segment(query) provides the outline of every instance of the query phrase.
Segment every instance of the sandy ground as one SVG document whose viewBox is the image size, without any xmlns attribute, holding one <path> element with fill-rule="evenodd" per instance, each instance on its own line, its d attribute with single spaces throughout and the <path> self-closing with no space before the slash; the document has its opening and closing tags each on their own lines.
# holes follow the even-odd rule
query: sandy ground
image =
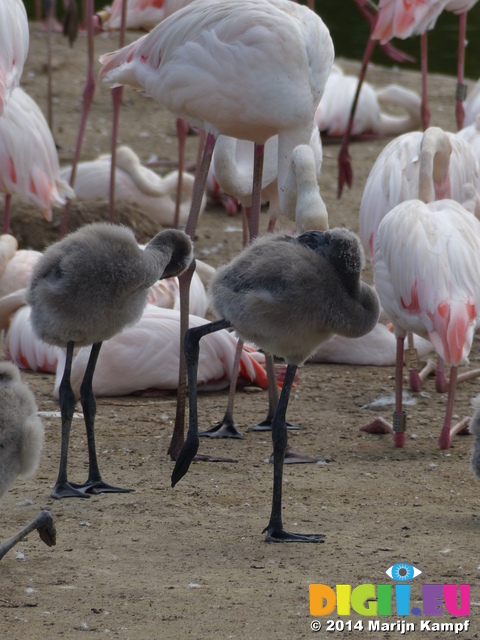
<svg viewBox="0 0 480 640">
<path fill-rule="evenodd" d="M 270 512 L 272 468 L 266 461 L 272 449 L 269 434 L 246 433 L 247 427 L 266 414 L 266 392 L 238 393 L 236 422 L 246 436 L 243 441 L 201 441 L 201 452 L 236 458 L 238 463 L 196 463 L 175 490 L 169 487 L 173 465 L 167 454 L 175 412 L 175 396 L 102 398 L 98 399 L 97 438 L 101 469 L 107 482 L 136 489 L 134 493 L 92 496 L 89 500 L 53 500 L 49 497 L 57 474 L 60 446 L 60 419 L 45 417 L 46 441 L 39 470 L 29 481 L 19 481 L 3 500 L 0 538 L 6 538 L 45 507 L 53 513 L 59 533 L 56 547 L 48 549 L 34 533 L 18 547 L 22 557 L 11 551 L 0 564 L 0 637 L 10 640 L 29 640 L 37 637 L 150 639 L 154 638 L 237 639 L 310 638 L 309 583 L 337 584 L 390 583 L 384 572 L 396 562 L 407 562 L 424 571 L 412 584 L 412 606 L 421 606 L 421 582 L 471 584 L 470 629 L 458 637 L 477 638 L 480 633 L 478 579 L 480 560 L 478 549 L 480 506 L 478 485 L 468 468 L 473 437 L 457 437 L 449 451 L 439 451 L 437 443 L 447 397 L 436 392 L 431 378 L 408 407 L 409 425 L 406 447 L 395 450 L 390 437 L 366 435 L 358 429 L 378 414 L 390 418 L 392 406 L 374 410 L 361 408 L 381 396 L 393 396 L 393 368 L 308 364 L 302 369 L 290 404 L 289 418 L 305 427 L 289 436 L 294 450 L 329 459 L 328 463 L 288 466 L 285 471 L 284 518 L 286 529 L 326 534 L 324 545 L 266 545 L 262 533 Z M 81 36 L 72 50 L 58 35 L 54 43 L 54 132 L 62 165 L 71 161 L 79 119 L 85 72 L 86 38 Z M 173 162 L 176 154 L 173 117 L 140 94 L 126 88 L 119 141 L 131 145 L 145 162 L 153 156 Z M 357 231 L 359 202 L 366 177 L 385 140 L 357 143 L 351 147 L 356 183 L 339 201 L 336 197 L 336 145 L 326 145 L 321 186 L 332 226 L 345 225 Z M 201 219 L 195 245 L 197 255 L 215 266 L 235 255 L 241 244 L 241 218 L 227 218 L 222 210 L 209 208 Z M 98 85 L 82 155 L 86 160 L 109 150 L 111 107 L 109 89 Z M 17 205 L 11 226 L 23 246 L 41 248 L 58 236 L 59 213 L 50 228 L 38 212 Z M 45 39 L 32 28 L 32 45 L 23 77 L 23 87 L 46 109 Z M 453 78 L 432 76 L 429 86 L 433 123 L 454 131 Z M 70 474 L 73 481 L 83 481 L 88 468 L 83 420 L 75 419 L 70 448 Z M 52 376 L 25 372 L 23 377 L 35 392 L 40 411 L 57 411 Z M 222 417 L 228 393 L 224 391 L 201 395 L 199 406 L 200 425 L 207 427 Z M 369 81 L 380 85 L 394 81 L 419 90 L 419 74 L 376 68 L 369 72 Z M 118 217 L 134 228 L 140 241 L 157 232 L 135 208 L 118 209 Z M 364 620 L 365 630 L 328 633 L 325 626 L 315 637 L 400 637 L 400 631 L 367 632 L 368 619 L 353 614 L 345 620 Z M 471 381 L 458 388 L 456 416 L 468 415 L 479 382 Z M 74 208 L 71 225 L 105 215 L 106 206 L 93 203 Z M 410 616 L 404 620 L 417 624 L 410 637 L 452 638 L 452 632 L 420 632 L 419 619 Z M 116 48 L 116 40 L 96 38 L 96 54 Z M 480 365 L 478 342 L 472 350 L 470 367 Z M 197 139 L 189 139 L 188 159 L 195 159 Z M 356 72 L 358 64 L 341 61 L 346 71 Z M 446 613 L 439 622 L 459 621 Z M 396 623 L 396 615 L 384 619 Z"/>
</svg>

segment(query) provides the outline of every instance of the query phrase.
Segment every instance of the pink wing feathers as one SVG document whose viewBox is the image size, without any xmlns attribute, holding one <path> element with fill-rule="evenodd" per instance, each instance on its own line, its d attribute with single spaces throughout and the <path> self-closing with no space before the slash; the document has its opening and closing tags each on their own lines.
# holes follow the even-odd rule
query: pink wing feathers
<svg viewBox="0 0 480 640">
<path fill-rule="evenodd" d="M 100 352 L 93 382 L 93 389 L 96 396 L 126 395 L 148 389 L 177 389 L 178 385 L 180 316 L 178 311 L 148 305 L 140 321 L 104 343 Z M 227 331 L 223 330 L 205 337 L 201 340 L 198 373 L 199 388 L 205 390 L 215 390 L 228 387 L 237 343 L 233 335 Z M 240 377 L 250 382 L 267 388 L 267 379 L 265 370 L 258 360 L 259 354 L 252 355 L 250 351 L 243 349 L 240 367 Z M 78 396 L 89 354 L 89 348 L 81 348 L 75 358 L 72 367 L 72 387 Z M 55 392 L 57 396 L 64 367 L 63 355 L 58 365 Z M 190 327 L 207 323 L 205 319 L 190 315 Z"/>
</svg>

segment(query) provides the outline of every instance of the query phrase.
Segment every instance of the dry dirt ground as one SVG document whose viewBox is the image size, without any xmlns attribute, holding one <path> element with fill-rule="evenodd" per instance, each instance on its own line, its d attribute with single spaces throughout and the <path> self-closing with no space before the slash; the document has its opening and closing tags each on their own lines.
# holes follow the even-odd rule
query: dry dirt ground
<svg viewBox="0 0 480 640">
<path fill-rule="evenodd" d="M 421 606 L 421 582 L 471 584 L 470 629 L 458 637 L 475 639 L 480 635 L 479 555 L 480 511 L 479 486 L 468 467 L 473 437 L 457 437 L 449 451 L 439 451 L 437 443 L 447 397 L 436 393 L 431 378 L 410 407 L 407 446 L 395 450 L 390 437 L 361 434 L 359 427 L 378 415 L 391 417 L 391 405 L 376 411 L 361 408 L 381 396 L 393 395 L 393 368 L 307 364 L 301 371 L 290 405 L 289 418 L 305 427 L 289 436 L 295 450 L 329 458 L 328 464 L 289 465 L 285 470 L 284 517 L 286 529 L 326 534 L 324 545 L 265 544 L 262 533 L 270 512 L 272 468 L 266 461 L 272 449 L 268 434 L 248 433 L 242 441 L 201 441 L 201 451 L 237 458 L 237 463 L 196 463 L 175 490 L 169 486 L 173 465 L 167 454 L 175 410 L 175 396 L 100 398 L 98 402 L 97 435 L 101 469 L 107 481 L 136 489 L 134 493 L 92 496 L 89 500 L 53 500 L 49 497 L 57 474 L 60 446 L 60 419 L 45 417 L 46 441 L 39 470 L 29 481 L 19 481 L 3 500 L 0 538 L 6 538 L 45 507 L 53 512 L 58 532 L 57 546 L 49 549 L 33 533 L 19 547 L 22 559 L 12 550 L 0 564 L 0 637 L 9 640 L 118 637 L 127 640 L 188 638 L 203 639 L 260 639 L 312 637 L 308 584 L 390 583 L 384 572 L 400 560 L 424 571 L 412 584 L 412 606 Z M 81 36 L 71 50 L 59 35 L 54 39 L 54 132 L 62 165 L 71 161 L 79 119 L 85 72 L 86 37 Z M 119 140 L 132 146 L 145 162 L 153 155 L 173 162 L 176 154 L 174 118 L 142 95 L 126 88 Z M 357 143 L 352 148 L 356 184 L 340 201 L 336 199 L 336 145 L 326 145 L 321 186 L 332 226 L 345 225 L 357 231 L 360 197 L 368 172 L 386 140 Z M 215 266 L 233 256 L 241 245 L 240 218 L 229 218 L 219 209 L 208 209 L 200 222 L 195 246 L 197 255 Z M 109 89 L 98 85 L 81 157 L 89 159 L 109 149 L 111 109 Z M 22 245 L 40 248 L 57 237 L 59 216 L 51 228 L 37 212 L 15 206 L 12 227 Z M 23 76 L 23 86 L 46 110 L 45 37 L 33 28 L 31 50 Z M 454 131 L 453 78 L 432 76 L 429 87 L 434 123 Z M 266 411 L 266 393 L 238 393 L 236 423 L 243 432 Z M 83 421 L 75 419 L 70 449 L 70 471 L 73 482 L 86 478 L 87 455 Z M 57 411 L 52 376 L 25 372 L 23 377 L 35 392 L 40 411 Z M 201 425 L 207 427 L 223 415 L 227 392 L 203 394 L 198 405 Z M 376 68 L 369 72 L 369 81 L 381 85 L 394 81 L 419 90 L 419 74 Z M 158 231 L 133 208 L 118 210 L 118 219 L 131 225 L 143 241 Z M 480 387 L 474 380 L 459 387 L 455 412 L 460 417 L 470 413 L 470 403 Z M 71 226 L 105 214 L 106 207 L 93 203 L 74 208 Z M 315 637 L 400 637 L 400 631 L 327 633 L 325 626 Z M 407 617 L 418 624 L 409 637 L 451 638 L 452 632 L 420 632 L 418 618 Z M 96 54 L 116 48 L 116 39 L 96 38 Z M 474 344 L 470 366 L 480 366 L 479 343 Z M 189 160 L 195 159 L 196 138 L 189 139 Z M 359 65 L 343 61 L 345 70 L 355 72 Z M 445 613 L 440 622 L 458 620 Z M 352 614 L 352 622 L 368 619 Z"/>
</svg>

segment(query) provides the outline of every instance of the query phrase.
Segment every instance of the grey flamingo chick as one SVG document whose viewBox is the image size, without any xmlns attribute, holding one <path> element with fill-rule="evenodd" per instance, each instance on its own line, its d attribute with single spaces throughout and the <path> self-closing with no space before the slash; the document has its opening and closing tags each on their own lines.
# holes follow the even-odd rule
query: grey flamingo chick
<svg viewBox="0 0 480 640">
<path fill-rule="evenodd" d="M 172 476 L 172 487 L 185 475 L 197 451 L 199 443 L 196 398 L 196 373 L 200 338 L 204 335 L 226 327 L 234 327 L 240 337 L 253 342 L 266 351 L 284 358 L 288 364 L 280 397 L 272 423 L 272 437 L 274 448 L 273 500 L 270 521 L 266 529 L 268 542 L 319 542 L 323 535 L 306 535 L 289 533 L 283 529 L 281 511 L 283 465 L 287 442 L 286 413 L 291 386 L 298 366 L 304 363 L 320 344 L 337 334 L 356 338 L 369 332 L 376 324 L 380 309 L 378 298 L 374 290 L 360 279 L 360 272 L 364 265 L 364 254 L 358 237 L 346 229 L 337 229 L 329 231 L 308 231 L 296 237 L 268 234 L 257 239 L 213 276 L 209 289 L 211 307 L 219 320 L 210 324 L 188 330 L 185 336 L 185 351 L 187 360 L 190 410 L 190 420 L 187 438 L 178 458 Z"/>
<path fill-rule="evenodd" d="M 0 498 L 6 493 L 18 476 L 27 477 L 34 473 L 39 463 L 44 437 L 44 431 L 42 423 L 38 417 L 36 404 L 34 396 L 30 389 L 22 382 L 18 368 L 10 362 L 2 361 L 0 365 Z M 14 546 L 27 535 L 37 529 L 41 538 L 49 547 L 55 545 L 56 539 L 56 533 L 51 514 L 47 511 L 42 511 L 34 520 L 23 529 L 0 545 L 0 560 Z"/>
<path fill-rule="evenodd" d="M 105 484 L 100 475 L 95 450 L 94 427 L 96 404 L 92 388 L 92 380 L 97 359 L 102 343 L 126 327 L 138 321 L 146 305 L 149 287 L 159 279 L 181 274 L 192 261 L 192 245 L 188 235 L 176 230 L 166 230 L 156 235 L 143 250 L 139 247 L 131 230 L 125 227 L 104 223 L 94 223 L 83 227 L 48 248 L 35 266 L 27 295 L 27 301 L 32 307 L 31 320 L 34 331 L 45 342 L 67 348 L 65 369 L 59 392 L 59 397 L 62 419 L 62 442 L 59 475 L 51 497 L 88 497 L 87 493 L 123 492 L 128 490 Z M 78 486 L 67 482 L 67 459 L 69 435 L 75 404 L 75 400 L 70 381 L 71 368 L 74 346 L 93 345 L 80 392 L 87 434 L 89 458 L 89 475 L 86 483 Z"/>
</svg>

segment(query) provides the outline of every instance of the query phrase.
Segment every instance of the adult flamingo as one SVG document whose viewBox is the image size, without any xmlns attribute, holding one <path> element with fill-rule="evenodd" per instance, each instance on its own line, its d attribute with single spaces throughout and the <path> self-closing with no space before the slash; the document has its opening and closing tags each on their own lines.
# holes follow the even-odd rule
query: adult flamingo
<svg viewBox="0 0 480 640">
<path fill-rule="evenodd" d="M 451 367 L 445 420 L 439 439 L 439 447 L 444 450 L 450 446 L 452 436 L 465 426 L 464 421 L 452 427 L 452 419 L 458 366 L 466 362 L 480 318 L 480 284 L 477 273 L 480 268 L 480 222 L 458 203 L 452 200 L 445 199 L 426 203 L 419 200 L 410 200 L 400 204 L 387 214 L 379 226 L 376 245 L 374 270 L 376 287 L 383 308 L 391 319 L 397 339 L 397 356 L 395 382 L 395 405 L 393 432 L 395 446 L 400 447 L 405 443 L 406 415 L 402 407 L 403 342 L 408 330 L 430 339 L 438 355 Z M 374 430 L 384 420 L 378 420 L 362 430 Z"/>
<path fill-rule="evenodd" d="M 373 261 L 379 225 L 387 213 L 401 202 L 418 198 L 421 178 L 423 191 L 420 197 L 427 202 L 435 199 L 452 198 L 480 216 L 480 198 L 477 191 L 479 180 L 479 165 L 471 147 L 456 135 L 442 130 L 437 127 L 430 127 L 424 132 L 411 132 L 398 137 L 388 143 L 379 155 L 373 166 L 366 183 L 359 211 L 359 234 L 365 247 L 369 248 Z M 419 373 L 416 368 L 417 358 L 413 357 L 409 361 L 409 373 L 411 389 L 419 390 L 423 380 L 431 371 L 431 365 Z M 437 379 L 437 388 L 444 390 L 440 368 Z M 409 334 L 409 347 L 413 350 L 413 337 Z"/>
<path fill-rule="evenodd" d="M 12 92 L 0 118 L 0 192 L 6 193 L 3 226 L 3 232 L 8 233 L 10 218 L 10 200 L 12 195 L 16 195 L 28 202 L 41 208 L 47 221 L 52 221 L 51 206 L 65 203 L 66 198 L 74 198 L 74 192 L 59 174 L 59 164 L 54 139 L 46 121 L 36 102 L 25 93 L 21 87 L 17 87 Z"/>
<path fill-rule="evenodd" d="M 133 44 L 101 58 L 104 65 L 99 75 L 106 81 L 142 88 L 173 112 L 205 130 L 207 137 L 192 207 L 185 231 L 193 237 L 216 138 L 221 134 L 256 142 L 252 214 L 254 218 L 259 216 L 261 189 L 261 172 L 264 143 L 273 135 L 279 135 L 278 166 L 278 192 L 282 214 L 292 205 L 285 188 L 291 166 L 290 159 L 295 146 L 309 143 L 315 110 L 320 100 L 334 57 L 333 44 L 328 30 L 320 18 L 307 8 L 287 0 L 240 0 L 234 4 L 215 0 L 198 0 L 161 22 L 155 29 Z M 170 447 L 170 454 L 175 460 L 183 441 L 184 410 L 186 387 L 186 370 L 182 363 L 179 378 L 178 410 L 175 428 Z M 188 307 L 188 283 L 194 268 L 193 264 L 182 278 L 182 336 L 187 329 Z M 238 85 L 240 68 L 242 85 Z"/>
<path fill-rule="evenodd" d="M 178 384 L 180 316 L 177 310 L 161 308 L 148 304 L 138 322 L 105 342 L 99 355 L 93 382 L 93 391 L 96 397 L 105 396 L 127 395 L 138 392 L 151 392 L 177 389 Z M 227 330 L 208 336 L 202 344 L 197 382 L 202 391 L 216 391 L 229 385 L 238 340 Z M 256 385 L 266 389 L 267 381 L 263 354 L 249 348 L 244 348 L 241 353 L 240 382 L 244 384 Z M 89 354 L 88 348 L 81 348 L 72 361 L 71 384 L 75 396 L 79 397 L 81 383 L 87 366 Z M 58 397 L 65 361 L 63 350 L 59 358 L 54 394 Z M 208 323 L 206 319 L 193 315 L 189 315 L 189 327 L 198 327 Z"/>
<path fill-rule="evenodd" d="M 466 88 L 464 84 L 464 60 L 466 24 L 466 14 L 478 0 L 413 0 L 407 3 L 402 0 L 380 0 L 377 8 L 370 0 L 367 6 L 373 6 L 376 11 L 375 15 L 370 17 L 372 26 L 369 40 L 364 55 L 358 81 L 357 91 L 351 107 L 349 124 L 344 136 L 338 158 L 339 173 L 338 180 L 338 194 L 340 198 L 345 182 L 351 187 L 353 175 L 348 148 L 349 139 L 351 134 L 354 116 L 362 84 L 365 78 L 367 67 L 377 41 L 384 45 L 394 37 L 404 39 L 414 35 L 421 35 L 422 102 L 421 106 L 422 124 L 424 130 L 429 126 L 430 116 L 427 97 L 427 31 L 433 28 L 438 17 L 444 9 L 460 15 L 457 76 L 456 109 L 457 129 L 463 128 L 464 110 L 463 102 L 466 94 Z M 356 4 L 366 13 L 367 0 L 355 0 Z"/>
<path fill-rule="evenodd" d="M 418 94 L 399 85 L 389 85 L 381 89 L 375 89 L 365 81 L 362 86 L 358 101 L 352 128 L 352 135 L 356 137 L 388 136 L 399 135 L 405 132 L 417 129 L 420 123 L 420 110 L 421 100 Z M 323 136 L 332 137 L 342 137 L 347 129 L 351 106 L 358 82 L 356 77 L 344 74 L 343 70 L 338 65 L 334 64 L 326 85 L 324 93 L 315 114 L 315 121 Z M 393 105 L 403 108 L 406 113 L 400 116 L 394 116 L 381 110 Z"/>
<path fill-rule="evenodd" d="M 5 105 L 12 90 L 19 84 L 29 47 L 29 31 L 27 14 L 22 0 L 4 0 L 0 5 L 0 117 L 4 109 Z"/>
<path fill-rule="evenodd" d="M 130 202 L 137 205 L 144 215 L 160 225 L 174 226 L 176 199 L 178 180 L 178 171 L 173 171 L 161 176 L 141 164 L 139 158 L 131 148 L 124 146 L 119 146 L 116 155 L 115 186 L 114 193 L 115 201 Z M 110 196 L 111 164 L 111 154 L 103 154 L 92 160 L 78 163 L 73 184 L 76 196 L 80 198 L 100 198 L 108 200 Z M 188 219 L 194 184 L 194 175 L 184 172 L 180 200 L 179 221 L 184 225 Z M 70 181 L 72 167 L 65 167 L 59 173 L 66 181 Z M 203 198 L 200 215 L 206 206 L 206 198 Z"/>
<path fill-rule="evenodd" d="M 390 210 L 403 201 L 418 198 L 421 173 L 424 177 L 423 187 L 428 193 L 428 200 L 448 197 L 464 205 L 468 204 L 476 215 L 480 218 L 480 202 L 476 197 L 472 198 L 472 194 L 476 194 L 480 178 L 480 170 L 478 161 L 470 145 L 456 134 L 444 131 L 437 127 L 430 127 L 424 132 L 412 132 L 401 135 L 388 143 L 378 156 L 367 178 L 359 210 L 359 234 L 365 247 L 369 248 L 373 260 L 375 250 L 377 230 L 381 221 Z"/>
</svg>

